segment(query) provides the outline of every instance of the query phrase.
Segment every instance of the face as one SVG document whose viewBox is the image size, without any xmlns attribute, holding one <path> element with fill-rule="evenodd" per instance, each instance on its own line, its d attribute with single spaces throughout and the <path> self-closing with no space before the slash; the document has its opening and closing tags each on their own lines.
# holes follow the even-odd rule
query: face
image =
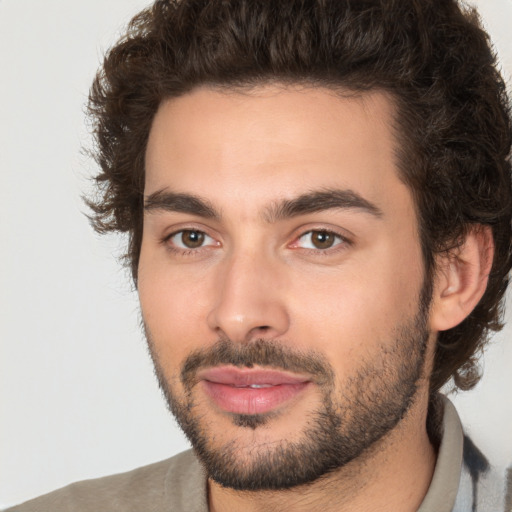
<svg viewBox="0 0 512 512">
<path fill-rule="evenodd" d="M 214 480 L 233 489 L 285 488 L 308 482 L 354 460 L 383 441 L 399 424 L 416 399 L 423 371 L 427 341 L 428 287 L 423 286 L 423 266 L 413 202 L 409 189 L 398 178 L 392 122 L 393 106 L 383 93 L 342 97 L 326 90 L 268 86 L 246 92 L 225 92 L 204 88 L 162 104 L 155 118 L 147 146 L 144 224 L 138 279 L 138 289 L 147 336 L 160 384 L 176 417 Z"/>
</svg>

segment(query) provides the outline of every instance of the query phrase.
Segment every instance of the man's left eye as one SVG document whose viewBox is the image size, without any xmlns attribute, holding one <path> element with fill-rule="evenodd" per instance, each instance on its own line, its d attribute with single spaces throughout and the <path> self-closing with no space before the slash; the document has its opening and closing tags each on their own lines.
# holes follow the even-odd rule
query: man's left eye
<svg viewBox="0 0 512 512">
<path fill-rule="evenodd" d="M 334 232 L 323 230 L 313 230 L 303 234 L 299 238 L 295 246 L 307 249 L 311 249 L 326 250 L 345 242 L 344 238 Z"/>
</svg>

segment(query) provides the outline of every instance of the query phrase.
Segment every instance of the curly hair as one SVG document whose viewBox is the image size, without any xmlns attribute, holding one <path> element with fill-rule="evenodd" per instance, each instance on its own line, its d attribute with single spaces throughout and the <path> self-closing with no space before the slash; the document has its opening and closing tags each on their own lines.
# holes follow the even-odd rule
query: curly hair
<svg viewBox="0 0 512 512">
<path fill-rule="evenodd" d="M 504 295 L 511 266 L 511 234 L 512 196 L 510 155 L 512 126 L 509 98 L 487 35 L 481 28 L 476 10 L 459 5 L 456 0 L 205 0 L 159 0 L 133 18 L 124 36 L 107 54 L 91 88 L 89 106 L 95 137 L 94 155 L 101 169 L 96 178 L 97 196 L 88 200 L 93 225 L 98 232 L 118 231 L 128 233 L 127 259 L 136 285 L 142 233 L 145 151 L 153 118 L 162 100 L 177 97 L 201 85 L 232 89 L 257 86 L 270 82 L 301 84 L 360 92 L 382 89 L 395 100 L 399 174 L 415 197 L 425 269 L 429 280 L 434 275 L 436 255 L 460 246 L 467 231 L 481 225 L 491 226 L 496 251 L 485 294 L 471 314 L 460 325 L 439 334 L 430 391 L 435 392 L 451 378 L 460 389 L 471 389 L 480 378 L 476 359 L 492 331 L 500 330 Z"/>
</svg>

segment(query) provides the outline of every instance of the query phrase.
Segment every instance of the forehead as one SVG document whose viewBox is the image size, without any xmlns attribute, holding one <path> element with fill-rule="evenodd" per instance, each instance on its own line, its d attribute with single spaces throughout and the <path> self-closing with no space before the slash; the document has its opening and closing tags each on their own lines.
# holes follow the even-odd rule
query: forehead
<svg viewBox="0 0 512 512">
<path fill-rule="evenodd" d="M 380 92 L 342 95 L 323 88 L 304 88 L 269 85 L 245 91 L 221 91 L 209 88 L 199 88 L 184 96 L 163 102 L 154 119 L 147 146 L 145 196 L 164 189 L 206 196 L 215 201 L 230 203 L 239 196 L 259 204 L 271 199 L 293 197 L 307 190 L 325 187 L 353 190 L 373 201 L 385 190 L 404 187 L 398 177 L 395 155 L 396 142 L 393 127 L 394 105 L 387 94 Z M 393 194 L 406 192 L 395 190 Z"/>
</svg>

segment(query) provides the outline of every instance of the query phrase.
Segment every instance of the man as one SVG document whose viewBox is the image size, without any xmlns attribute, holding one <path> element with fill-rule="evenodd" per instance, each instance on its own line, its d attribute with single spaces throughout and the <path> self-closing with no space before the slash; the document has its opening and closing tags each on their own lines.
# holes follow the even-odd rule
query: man
<svg viewBox="0 0 512 512">
<path fill-rule="evenodd" d="M 144 328 L 159 381 L 170 408 L 193 445 L 193 451 L 123 475 L 73 485 L 11 510 L 325 510 L 437 511 L 503 510 L 505 489 L 486 495 L 480 483 L 491 469 L 477 447 L 464 435 L 455 409 L 438 391 L 451 377 L 460 389 L 470 389 L 478 381 L 474 359 L 491 331 L 500 329 L 501 305 L 510 266 L 512 195 L 510 175 L 511 122 L 508 99 L 485 34 L 473 13 L 448 0 L 284 0 L 279 2 L 231 0 L 158 2 L 135 18 L 126 36 L 110 51 L 91 91 L 90 109 L 96 126 L 99 197 L 90 203 L 96 230 L 129 233 L 128 257 L 140 298 Z"/>
</svg>

